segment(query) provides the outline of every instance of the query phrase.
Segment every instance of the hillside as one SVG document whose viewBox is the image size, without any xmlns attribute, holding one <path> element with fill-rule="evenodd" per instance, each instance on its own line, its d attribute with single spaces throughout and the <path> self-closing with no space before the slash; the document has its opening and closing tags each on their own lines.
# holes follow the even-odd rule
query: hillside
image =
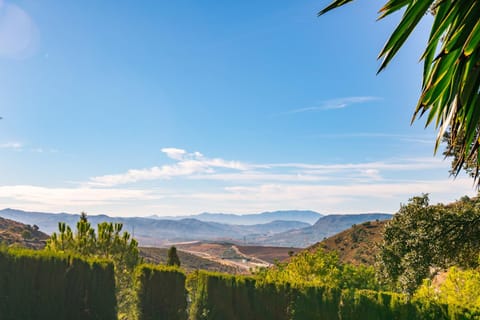
<svg viewBox="0 0 480 320">
<path fill-rule="evenodd" d="M 373 213 L 367 214 L 335 215 L 328 215 L 321 218 L 312 226 L 300 229 L 291 230 L 273 235 L 273 236 L 255 239 L 254 241 L 263 245 L 287 246 L 298 247 L 308 247 L 329 237 L 349 228 L 353 225 L 361 224 L 368 221 L 385 220 L 390 219 L 392 215 L 389 214 Z"/>
<path fill-rule="evenodd" d="M 375 261 L 375 257 L 378 253 L 378 246 L 381 242 L 383 238 L 383 231 L 387 221 L 373 221 L 371 222 L 365 222 L 354 226 L 322 241 L 308 248 L 307 250 L 314 251 L 319 248 L 323 248 L 327 251 L 336 251 L 338 254 L 341 261 L 357 265 L 361 264 L 368 265 L 373 265 Z"/>
<path fill-rule="evenodd" d="M 236 268 L 207 259 L 198 256 L 181 250 L 177 250 L 177 253 L 181 262 L 181 267 L 188 272 L 199 270 L 204 270 L 234 274 L 238 272 L 238 269 Z M 140 247 L 140 254 L 145 260 L 147 262 L 155 264 L 166 264 L 167 260 L 167 256 L 168 248 Z"/>
<path fill-rule="evenodd" d="M 49 236 L 39 230 L 37 226 L 32 226 L 23 224 L 9 219 L 5 219 L 0 217 L 0 244 L 11 245 L 13 244 L 32 249 L 40 249 L 45 246 L 45 242 Z"/>
<path fill-rule="evenodd" d="M 142 217 L 131 217 L 125 218 L 102 215 L 89 215 L 88 219 L 94 225 L 105 221 L 122 223 L 124 230 L 130 232 L 139 242 L 143 246 L 153 246 L 162 247 L 167 246 L 171 243 L 200 240 L 240 241 L 244 244 L 255 245 L 289 247 L 307 247 L 337 233 L 349 228 L 353 225 L 369 221 L 389 219 L 392 215 L 386 214 L 368 214 L 334 215 L 321 216 L 317 213 L 313 213 L 320 217 L 314 225 L 299 221 L 276 220 L 261 224 L 249 225 L 234 225 L 222 223 L 202 221 L 197 219 L 187 218 L 176 220 L 146 218 Z M 50 233 L 57 231 L 59 221 L 74 227 L 80 215 L 61 213 L 57 214 L 36 212 L 28 212 L 11 209 L 0 210 L 0 216 L 27 224 L 39 226 L 41 230 Z M 262 220 L 267 216 L 272 218 L 290 214 L 284 212 L 264 213 Z"/>
<path fill-rule="evenodd" d="M 214 261 L 224 265 L 228 265 L 236 269 L 236 273 L 250 274 L 252 270 L 263 267 L 268 267 L 277 261 L 282 261 L 287 257 L 301 250 L 300 248 L 278 247 L 252 246 L 244 246 L 237 243 L 222 241 L 194 241 L 192 242 L 181 243 L 175 244 L 178 250 L 190 253 L 206 259 Z"/>
<path fill-rule="evenodd" d="M 278 261 L 282 261 L 286 259 L 290 256 L 302 250 L 302 249 L 290 247 L 280 247 L 258 246 L 242 246 L 238 245 L 237 247 L 240 252 L 245 255 L 251 258 L 255 258 L 260 259 L 269 263 L 273 264 Z"/>
</svg>

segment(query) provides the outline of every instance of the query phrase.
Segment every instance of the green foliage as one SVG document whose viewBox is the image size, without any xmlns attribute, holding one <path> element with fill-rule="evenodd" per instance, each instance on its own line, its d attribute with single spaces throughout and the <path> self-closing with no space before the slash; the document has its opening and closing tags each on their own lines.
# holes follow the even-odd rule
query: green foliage
<svg viewBox="0 0 480 320">
<path fill-rule="evenodd" d="M 366 290 L 332 288 L 327 286 L 312 286 L 258 282 L 255 278 L 202 272 L 198 272 L 189 276 L 188 283 L 192 300 L 189 320 L 241 319 L 282 320 L 312 320 L 316 319 L 341 320 L 355 320 L 360 319 L 375 320 L 392 319 L 411 320 L 420 319 L 424 320 L 453 319 L 480 319 L 480 312 L 476 309 L 467 308 L 452 304 L 448 305 L 428 297 L 416 297 L 412 299 L 404 294 Z"/>
<path fill-rule="evenodd" d="M 236 319 L 251 319 L 276 320 L 289 319 L 290 287 L 287 285 L 261 283 L 257 283 L 255 279 L 250 277 L 228 275 L 215 273 L 209 273 L 200 271 L 189 276 L 188 285 L 192 301 L 190 309 L 190 320 L 210 320 L 219 319 L 223 320 Z"/>
<path fill-rule="evenodd" d="M 461 270 L 455 267 L 453 267 L 448 270 L 447 276 L 444 282 L 437 286 L 434 286 L 430 280 L 425 280 L 422 285 L 415 294 L 415 298 L 434 300 L 450 306 L 455 306 L 466 309 L 480 311 L 480 272 L 477 270 Z"/>
<path fill-rule="evenodd" d="M 449 150 L 454 153 L 453 171 L 457 174 L 465 163 L 475 164 L 474 175 L 479 184 L 480 159 L 478 152 L 480 137 L 480 67 L 478 61 L 480 61 L 480 2 L 473 0 L 458 1 L 450 0 L 389 0 L 380 10 L 379 20 L 400 10 L 404 10 L 402 17 L 398 25 L 391 35 L 378 57 L 383 59 L 379 71 L 385 68 L 396 54 L 425 15 L 431 12 L 434 16 L 429 39 L 421 58 L 424 62 L 424 66 L 422 92 L 419 98 L 414 115 L 413 120 L 427 113 L 426 126 L 434 122 L 438 132 L 436 147 L 437 148 L 445 132 L 449 131 Z M 318 13 L 323 14 L 354 0 L 334 0 L 330 5 Z"/>
<path fill-rule="evenodd" d="M 83 212 L 76 226 L 77 227 L 75 235 L 69 226 L 64 223 L 59 223 L 59 233 L 53 233 L 51 237 L 47 242 L 46 250 L 74 253 L 83 256 L 106 258 L 114 260 L 116 267 L 123 267 L 131 270 L 140 263 L 138 244 L 136 240 L 132 238 L 128 232 L 121 233 L 123 226 L 121 223 L 109 223 L 105 222 L 98 224 L 96 233 Z"/>
<path fill-rule="evenodd" d="M 291 315 L 291 320 L 318 319 L 337 319 L 339 312 L 339 308 L 341 304 L 341 290 L 337 288 L 313 286 L 309 286 L 305 287 L 294 288 L 294 298 L 292 306 Z"/>
<path fill-rule="evenodd" d="M 430 278 L 439 270 L 455 265 L 463 267 L 476 267 L 478 263 L 478 249 L 480 242 L 480 202 L 476 199 L 464 198 L 460 201 L 449 205 L 429 205 L 428 195 L 411 198 L 407 205 L 402 205 L 398 213 L 394 215 L 393 219 L 387 223 L 384 233 L 384 240 L 380 248 L 379 263 L 380 274 L 393 288 L 397 288 L 411 295 L 425 278 Z"/>
<path fill-rule="evenodd" d="M 16 249 L 0 249 L 0 320 L 29 319 L 116 319 L 115 284 L 113 266 L 110 262 L 98 260 L 85 260 L 68 255 Z"/>
<path fill-rule="evenodd" d="M 313 252 L 304 251 L 292 257 L 288 263 L 280 263 L 272 268 L 259 270 L 256 275 L 260 281 L 271 282 L 288 283 L 311 286 L 325 286 L 341 288 L 379 289 L 379 284 L 376 280 L 374 267 L 357 266 L 341 263 L 336 252 L 325 252 L 322 248 Z"/>
<path fill-rule="evenodd" d="M 21 232 L 23 233 L 21 234 L 23 239 L 26 240 L 28 240 L 32 238 L 32 235 L 30 231 L 29 230 L 25 230 Z"/>
<path fill-rule="evenodd" d="M 135 272 L 136 282 L 135 293 L 136 291 L 137 317 L 138 320 L 168 319 L 183 320 L 187 319 L 187 299 L 185 285 L 186 275 L 177 268 L 147 265 L 140 265 Z"/>
<path fill-rule="evenodd" d="M 176 247 L 175 246 L 171 246 L 168 251 L 167 254 L 167 265 L 170 266 L 175 266 L 180 267 L 181 263 L 177 253 Z"/>
<path fill-rule="evenodd" d="M 59 233 L 53 233 L 51 237 L 47 242 L 45 250 L 49 251 L 66 253 L 88 257 L 108 259 L 114 261 L 119 315 L 120 319 L 131 317 L 134 309 L 133 273 L 134 267 L 142 262 L 139 256 L 138 244 L 136 240 L 132 238 L 128 232 L 122 232 L 122 224 L 118 223 L 110 223 L 104 222 L 97 225 L 97 233 L 90 224 L 85 213 L 82 214 L 77 224 L 75 234 L 66 223 L 59 223 Z"/>
</svg>

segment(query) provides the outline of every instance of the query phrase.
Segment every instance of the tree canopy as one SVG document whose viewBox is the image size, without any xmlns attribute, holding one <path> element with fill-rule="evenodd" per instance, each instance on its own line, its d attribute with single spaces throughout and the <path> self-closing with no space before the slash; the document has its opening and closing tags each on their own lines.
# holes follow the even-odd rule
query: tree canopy
<svg viewBox="0 0 480 320">
<path fill-rule="evenodd" d="M 299 285 L 304 285 L 327 286 L 341 288 L 373 289 L 374 290 L 379 289 L 379 284 L 375 276 L 375 272 L 373 267 L 361 266 L 355 266 L 351 264 L 340 262 L 337 252 L 326 252 L 320 248 L 312 252 L 305 250 L 291 257 L 288 262 L 278 263 L 273 268 L 265 268 L 257 270 L 256 275 L 258 280 L 267 282 L 288 283 Z"/>
<path fill-rule="evenodd" d="M 97 233 L 91 225 L 85 213 L 82 213 L 77 223 L 75 232 L 73 232 L 69 226 L 64 223 L 59 223 L 59 233 L 53 233 L 47 243 L 46 250 L 63 252 L 78 255 L 85 257 L 92 257 L 110 259 L 114 262 L 116 283 L 118 308 L 118 315 L 119 319 L 127 319 L 132 317 L 134 308 L 133 293 L 133 271 L 136 265 L 140 264 L 142 260 L 139 255 L 138 242 L 130 236 L 128 232 L 122 232 L 123 225 L 120 223 L 112 223 L 104 222 L 97 225 Z"/>
<path fill-rule="evenodd" d="M 384 279 L 396 288 L 407 293 L 413 293 L 425 278 L 432 278 L 437 272 L 452 266 L 470 268 L 478 266 L 478 254 L 480 246 L 480 199 L 464 197 L 459 201 L 448 205 L 439 204 L 430 206 L 428 195 L 413 197 L 407 205 L 402 205 L 399 211 L 386 225 L 384 232 L 384 240 L 380 247 L 379 264 L 379 270 Z"/>
<path fill-rule="evenodd" d="M 421 56 L 424 64 L 423 72 L 422 91 L 413 115 L 412 122 L 426 114 L 426 127 L 433 123 L 438 132 L 435 148 L 435 152 L 445 133 L 449 132 L 447 146 L 454 157 L 452 163 L 452 172 L 457 175 L 467 162 L 471 169 L 471 174 L 479 184 L 480 160 L 478 152 L 480 142 L 480 1 L 472 0 L 388 0 L 378 13 L 380 20 L 400 10 L 404 10 L 402 18 L 379 54 L 379 59 L 383 59 L 378 72 L 382 71 L 390 62 L 400 49 L 422 19 L 428 14 L 433 14 L 434 18 L 429 38 L 424 51 Z M 321 15 L 354 0 L 334 0 L 331 4 L 318 13 Z"/>
<path fill-rule="evenodd" d="M 59 233 L 53 233 L 47 243 L 46 250 L 61 251 L 68 253 L 78 254 L 82 256 L 104 258 L 113 260 L 116 268 L 132 270 L 140 261 L 137 241 L 131 237 L 128 232 L 121 233 L 123 226 L 121 223 L 110 223 L 104 222 L 97 225 L 97 233 L 89 222 L 84 212 L 77 223 L 75 234 L 69 226 L 64 223 L 59 223 Z"/>
</svg>

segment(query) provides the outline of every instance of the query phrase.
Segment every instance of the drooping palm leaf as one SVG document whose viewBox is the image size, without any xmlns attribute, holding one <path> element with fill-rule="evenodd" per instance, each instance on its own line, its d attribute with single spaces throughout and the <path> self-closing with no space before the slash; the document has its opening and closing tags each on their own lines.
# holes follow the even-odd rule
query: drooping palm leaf
<svg viewBox="0 0 480 320">
<path fill-rule="evenodd" d="M 412 32 L 424 16 L 430 13 L 434 15 L 434 19 L 426 48 L 421 57 L 424 63 L 422 91 L 413 115 L 412 122 L 427 113 L 426 126 L 434 123 L 438 133 L 435 148 L 435 152 L 445 132 L 449 132 L 448 147 L 456 152 L 452 172 L 457 175 L 463 166 L 476 164 L 472 171 L 479 186 L 480 158 L 479 150 L 480 142 L 480 8 L 480 1 L 476 0 L 390 0 L 378 11 L 380 20 L 400 10 L 404 10 L 403 16 L 380 53 L 379 59 L 383 59 L 378 72 L 382 71 L 390 62 L 404 44 Z M 351 0 L 336 0 L 319 12 L 319 16 L 353 1 Z"/>
</svg>

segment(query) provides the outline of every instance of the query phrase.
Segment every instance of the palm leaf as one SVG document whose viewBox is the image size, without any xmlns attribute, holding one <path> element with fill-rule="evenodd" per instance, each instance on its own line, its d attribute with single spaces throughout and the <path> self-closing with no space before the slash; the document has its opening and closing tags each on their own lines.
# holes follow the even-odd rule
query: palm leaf
<svg viewBox="0 0 480 320">
<path fill-rule="evenodd" d="M 457 174 L 465 163 L 475 163 L 476 167 L 472 169 L 479 184 L 480 161 L 479 144 L 480 133 L 480 0 L 388 0 L 379 12 L 380 20 L 400 10 L 405 10 L 399 23 L 392 33 L 379 55 L 379 59 L 383 59 L 378 72 L 386 68 L 404 44 L 423 17 L 429 12 L 434 12 L 435 16 L 427 44 L 420 58 L 424 62 L 422 86 L 422 91 L 413 115 L 412 123 L 427 112 L 426 127 L 434 122 L 438 132 L 435 151 L 444 133 L 450 131 L 450 149 L 459 153 L 455 155 L 456 159 L 451 170 Z M 336 0 L 318 13 L 320 15 L 351 2 L 353 0 Z"/>
<path fill-rule="evenodd" d="M 334 9 L 344 5 L 348 3 L 354 1 L 352 0 L 337 0 L 333 2 L 330 5 L 318 12 L 318 16 L 320 16 Z"/>
</svg>

